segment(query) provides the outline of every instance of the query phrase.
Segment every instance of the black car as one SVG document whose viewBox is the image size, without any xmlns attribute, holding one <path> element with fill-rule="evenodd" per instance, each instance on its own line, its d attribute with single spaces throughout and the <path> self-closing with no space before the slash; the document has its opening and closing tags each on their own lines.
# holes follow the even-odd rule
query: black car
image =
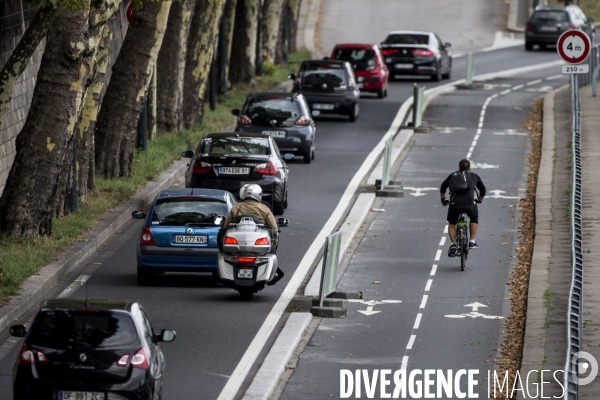
<svg viewBox="0 0 600 400">
<path fill-rule="evenodd" d="M 256 93 L 248 95 L 241 110 L 232 110 L 232 114 L 238 117 L 235 132 L 258 133 L 272 137 L 275 141 L 281 152 L 302 155 L 304 163 L 309 163 L 314 159 L 315 149 L 315 137 L 316 129 L 304 96 L 297 93 Z"/>
<path fill-rule="evenodd" d="M 302 62 L 297 75 L 292 74 L 288 77 L 294 80 L 293 92 L 302 93 L 306 99 L 311 110 L 312 115 L 316 116 L 322 113 L 348 115 L 350 122 L 355 122 L 359 113 L 359 104 L 360 92 L 350 63 L 346 61 L 328 60 L 310 60 Z"/>
<path fill-rule="evenodd" d="M 239 190 L 244 184 L 257 183 L 263 190 L 263 200 L 271 205 L 274 214 L 282 215 L 288 204 L 288 168 L 285 161 L 293 159 L 293 154 L 281 155 L 277 145 L 272 137 L 253 133 L 208 133 L 199 144 L 196 150 L 182 153 L 183 157 L 192 158 L 185 175 L 185 186 L 191 188 L 203 188 L 227 190 L 239 200 Z"/>
<path fill-rule="evenodd" d="M 44 300 L 28 331 L 24 325 L 15 325 L 10 328 L 11 335 L 25 338 L 13 370 L 13 384 L 14 400 L 103 400 L 116 399 L 141 400 L 160 399 L 162 394 L 162 382 L 165 366 L 164 357 L 158 342 L 169 342 L 175 340 L 175 331 L 163 330 L 160 335 L 155 334 L 143 309 L 138 303 L 124 300 L 85 299 L 65 298 Z"/>
<path fill-rule="evenodd" d="M 593 44 L 595 36 L 595 30 L 592 19 L 588 19 L 578 6 L 574 5 L 564 7 L 556 6 L 554 7 L 540 6 L 536 8 L 526 25 L 525 34 L 525 50 L 530 51 L 536 43 L 542 50 L 548 45 L 556 45 L 559 37 L 563 33 L 567 30 L 575 28 L 583 30 L 590 38 Z"/>
<path fill-rule="evenodd" d="M 452 67 L 452 56 L 448 49 L 451 47 L 450 43 L 444 43 L 434 32 L 408 31 L 394 31 L 389 33 L 387 37 L 381 44 L 381 51 L 385 62 L 390 72 L 390 79 L 397 75 L 425 75 L 430 76 L 432 80 L 439 81 L 442 79 L 450 79 Z"/>
</svg>

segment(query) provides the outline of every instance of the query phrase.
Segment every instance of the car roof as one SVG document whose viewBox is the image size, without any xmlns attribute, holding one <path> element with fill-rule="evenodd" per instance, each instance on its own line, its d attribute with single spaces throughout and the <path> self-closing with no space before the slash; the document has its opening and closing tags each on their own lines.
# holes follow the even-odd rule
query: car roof
<svg viewBox="0 0 600 400">
<path fill-rule="evenodd" d="M 349 62 L 344 60 L 343 60 L 323 59 L 319 59 L 321 60 L 306 60 L 302 62 L 305 64 L 319 64 L 323 63 L 328 64 L 338 64 L 343 65 Z"/>
<path fill-rule="evenodd" d="M 421 31 L 402 30 L 400 31 L 391 31 L 388 33 L 388 37 L 389 35 L 398 34 L 415 34 L 430 35 L 434 34 L 433 32 Z"/>
<path fill-rule="evenodd" d="M 256 93 L 251 93 L 246 97 L 272 97 L 270 96 L 281 98 L 292 98 L 298 95 L 296 94 L 298 93 L 288 92 L 258 92 Z"/>
<path fill-rule="evenodd" d="M 224 190 L 212 189 L 205 189 L 197 188 L 193 189 L 187 188 L 173 188 L 163 190 L 158 194 L 157 199 L 160 199 L 176 197 L 184 197 L 188 198 L 192 197 L 203 198 L 213 198 L 221 200 L 226 200 L 228 192 Z"/>
<path fill-rule="evenodd" d="M 240 138 L 260 138 L 268 140 L 269 137 L 262 134 L 256 133 L 245 133 L 241 132 L 237 133 L 231 132 L 222 132 L 218 133 L 210 133 L 205 135 L 204 138 Z"/>
<path fill-rule="evenodd" d="M 374 44 L 362 43 L 342 43 L 340 44 L 336 44 L 333 48 L 349 49 L 353 48 L 370 49 L 378 45 Z"/>
<path fill-rule="evenodd" d="M 568 7 L 574 8 L 570 6 L 564 7 L 566 6 L 537 6 L 534 11 L 565 11 L 570 8 Z"/>
<path fill-rule="evenodd" d="M 87 299 L 87 305 L 85 298 L 58 298 L 45 300 L 41 303 L 40 310 L 61 309 L 87 309 L 111 311 L 131 311 L 132 307 L 136 302 L 131 300 L 103 299 L 91 298 Z"/>
</svg>

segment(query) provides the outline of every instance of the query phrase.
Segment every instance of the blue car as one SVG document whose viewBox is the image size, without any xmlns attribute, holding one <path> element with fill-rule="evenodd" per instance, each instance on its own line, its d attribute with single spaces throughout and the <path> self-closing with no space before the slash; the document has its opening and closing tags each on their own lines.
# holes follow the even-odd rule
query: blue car
<svg viewBox="0 0 600 400">
<path fill-rule="evenodd" d="M 237 201 L 231 193 L 223 190 L 179 188 L 161 191 L 152 204 L 147 215 L 141 211 L 134 211 L 131 216 L 136 219 L 145 219 L 137 246 L 137 282 L 140 286 L 152 284 L 156 275 L 166 272 L 216 272 L 219 251 L 217 240 L 220 225 L 215 224 L 215 216 L 226 216 Z"/>
</svg>

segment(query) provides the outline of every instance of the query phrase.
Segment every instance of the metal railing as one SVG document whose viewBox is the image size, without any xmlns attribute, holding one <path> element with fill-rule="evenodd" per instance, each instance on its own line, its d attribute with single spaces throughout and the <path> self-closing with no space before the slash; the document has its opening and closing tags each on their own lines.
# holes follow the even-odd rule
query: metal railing
<svg viewBox="0 0 600 400">
<path fill-rule="evenodd" d="M 571 222 L 571 278 L 569 294 L 567 317 L 567 350 L 563 381 L 565 390 L 564 395 L 564 400 L 577 400 L 579 396 L 579 385 L 578 354 L 581 350 L 583 322 L 583 267 L 582 244 L 582 175 L 581 152 L 581 108 L 579 94 L 579 85 L 581 81 L 586 82 L 586 77 L 572 75 L 571 79 L 572 121 L 572 173 Z M 594 57 L 598 57 L 598 47 L 594 46 Z M 588 61 L 592 64 L 592 60 Z"/>
</svg>

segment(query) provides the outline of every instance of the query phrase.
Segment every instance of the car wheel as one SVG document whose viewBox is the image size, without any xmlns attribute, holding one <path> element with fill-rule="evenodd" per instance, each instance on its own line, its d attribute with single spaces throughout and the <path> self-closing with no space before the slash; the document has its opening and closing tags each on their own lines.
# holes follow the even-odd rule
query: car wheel
<svg viewBox="0 0 600 400">
<path fill-rule="evenodd" d="M 385 97 L 385 91 L 386 90 L 382 89 L 378 91 L 377 92 L 377 96 L 380 100 L 381 99 Z"/>
<path fill-rule="evenodd" d="M 137 270 L 137 282 L 138 286 L 151 286 L 154 282 L 155 274 L 152 272 L 146 271 L 139 268 Z"/>
<path fill-rule="evenodd" d="M 436 70 L 436 73 L 433 75 L 431 75 L 431 80 L 434 81 L 441 81 L 442 77 L 441 71 L 441 67 L 438 63 Z"/>
<path fill-rule="evenodd" d="M 311 156 L 311 151 L 307 152 L 309 153 L 304 153 L 303 156 L 303 162 L 306 164 L 310 164 L 311 162 L 312 157 Z"/>
<path fill-rule="evenodd" d="M 241 299 L 244 300 L 252 300 L 254 293 L 254 288 L 239 288 L 238 290 L 240 294 Z"/>
<path fill-rule="evenodd" d="M 528 51 L 532 51 L 533 49 L 534 43 L 530 42 L 527 42 L 526 40 L 525 45 L 525 50 Z"/>
<path fill-rule="evenodd" d="M 452 64 L 451 60 L 450 60 L 447 73 L 442 75 L 442 78 L 445 79 L 451 79 L 452 65 Z"/>
<path fill-rule="evenodd" d="M 284 204 L 284 209 L 287 209 L 288 207 L 288 192 L 286 188 L 286 190 Z"/>
<path fill-rule="evenodd" d="M 358 103 L 356 103 L 353 111 L 349 116 L 349 122 L 350 122 L 354 123 L 358 117 L 359 111 L 359 107 Z"/>
<path fill-rule="evenodd" d="M 314 148 L 311 152 L 311 156 L 312 160 L 315 160 L 315 152 Z"/>
<path fill-rule="evenodd" d="M 285 206 L 285 200 L 283 200 L 279 202 L 274 202 L 274 206 L 273 213 L 276 215 L 282 215 L 284 214 Z"/>
<path fill-rule="evenodd" d="M 384 92 L 384 97 L 387 97 L 388 95 L 388 89 L 386 88 Z"/>
</svg>

